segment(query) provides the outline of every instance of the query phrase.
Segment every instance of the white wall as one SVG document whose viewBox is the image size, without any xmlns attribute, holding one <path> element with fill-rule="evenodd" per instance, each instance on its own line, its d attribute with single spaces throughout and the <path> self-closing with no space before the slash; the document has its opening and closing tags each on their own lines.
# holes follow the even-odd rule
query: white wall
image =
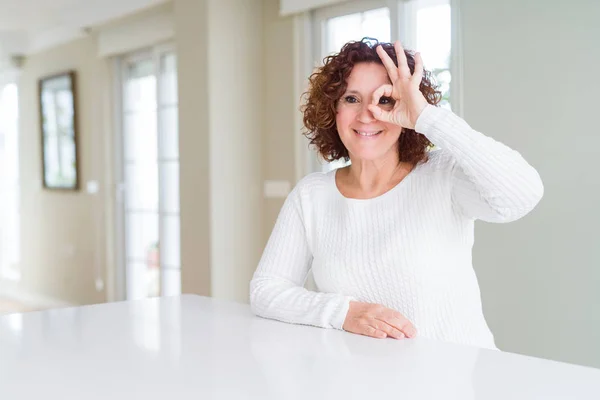
<svg viewBox="0 0 600 400">
<path fill-rule="evenodd" d="M 178 0 L 174 2 L 175 38 L 178 61 L 178 71 L 180 170 L 180 196 L 182 289 L 183 293 L 195 293 L 203 295 L 210 295 L 211 275 L 210 211 L 209 173 L 210 175 L 209 134 L 208 51 L 208 1 L 192 2 L 184 0 Z"/>
<path fill-rule="evenodd" d="M 109 64 L 95 56 L 95 39 L 91 36 L 27 57 L 19 81 L 19 130 L 21 195 L 20 200 L 21 224 L 21 280 L 17 288 L 24 292 L 78 304 L 96 303 L 106 300 L 106 286 L 96 287 L 96 279 L 105 282 L 108 261 L 105 253 L 106 235 L 105 218 L 106 182 L 104 174 L 105 134 L 110 131 L 104 111 L 104 86 L 109 80 L 110 71 Z M 66 191 L 53 191 L 42 189 L 41 140 L 37 82 L 39 78 L 71 69 L 76 70 L 78 119 L 77 143 L 78 149 L 80 190 L 76 192 Z M 86 194 L 85 185 L 88 180 L 99 181 L 101 191 L 95 195 Z"/>
<path fill-rule="evenodd" d="M 566 2 L 539 0 L 461 0 L 461 8 L 464 60 L 464 101 L 465 119 L 475 128 L 519 150 L 530 163 L 538 169 L 545 185 L 545 195 L 538 207 L 523 220 L 504 225 L 477 223 L 474 263 L 480 281 L 486 317 L 501 349 L 535 356 L 600 367 L 600 248 L 598 241 L 600 190 L 597 161 L 600 157 L 600 129 L 597 121 L 600 86 L 596 71 L 600 65 L 600 47 L 597 42 L 600 37 L 600 2 L 589 0 Z"/>
<path fill-rule="evenodd" d="M 249 2 L 237 0 L 194 2 L 175 0 L 176 43 L 179 60 L 179 72 L 181 192 L 182 288 L 185 293 L 196 293 L 243 302 L 248 302 L 248 284 L 262 251 L 262 173 L 261 169 L 264 91 L 263 86 L 262 2 Z"/>
<path fill-rule="evenodd" d="M 262 145 L 264 104 L 262 2 L 242 0 L 214 0 L 210 2 L 208 57 L 209 93 L 210 190 L 211 212 L 212 296 L 248 303 L 249 295 L 249 282 L 261 256 L 262 244 Z"/>
<path fill-rule="evenodd" d="M 178 57 L 181 225 L 182 291 L 244 302 L 248 302 L 248 284 L 262 251 L 262 173 L 261 169 L 264 91 L 263 86 L 262 2 L 249 2 L 238 0 L 192 2 L 184 0 L 174 0 L 175 39 Z"/>
<path fill-rule="evenodd" d="M 293 17 L 279 17 L 279 0 L 264 0 L 263 34 L 264 38 L 264 68 L 263 72 L 265 97 L 264 104 L 264 130 L 262 147 L 263 151 L 263 176 L 265 180 L 289 181 L 292 186 L 295 182 L 295 140 L 296 132 L 294 124 L 294 115 L 300 111 L 295 108 L 294 89 L 294 26 Z M 267 241 L 284 200 L 280 198 L 265 198 L 264 203 L 263 244 Z"/>
</svg>

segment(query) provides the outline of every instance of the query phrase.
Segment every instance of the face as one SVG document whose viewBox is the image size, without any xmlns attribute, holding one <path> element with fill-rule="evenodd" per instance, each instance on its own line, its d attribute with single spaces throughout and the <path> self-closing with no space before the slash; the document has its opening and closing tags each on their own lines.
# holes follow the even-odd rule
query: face
<svg viewBox="0 0 600 400">
<path fill-rule="evenodd" d="M 336 118 L 336 124 L 339 135 L 343 143 L 348 150 L 353 163 L 360 160 L 369 161 L 382 161 L 389 158 L 397 159 L 397 144 L 402 128 L 393 124 L 378 121 L 367 107 L 373 100 L 373 93 L 381 86 L 390 82 L 386 69 L 382 65 L 374 63 L 359 63 L 354 66 L 347 82 L 347 89 L 338 102 Z M 378 103 L 382 109 L 389 111 L 393 108 L 393 100 L 383 96 Z"/>
</svg>

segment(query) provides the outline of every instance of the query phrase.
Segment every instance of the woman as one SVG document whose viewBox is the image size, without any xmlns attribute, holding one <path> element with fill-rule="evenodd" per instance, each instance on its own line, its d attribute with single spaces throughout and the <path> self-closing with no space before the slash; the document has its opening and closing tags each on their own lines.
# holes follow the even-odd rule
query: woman
<svg viewBox="0 0 600 400">
<path fill-rule="evenodd" d="M 338 54 L 327 58 L 324 66 L 311 76 L 307 100 L 303 110 L 307 135 L 323 157 L 329 161 L 343 158 L 352 162 L 349 166 L 326 173 L 313 173 L 302 179 L 286 199 L 250 286 L 251 307 L 257 315 L 287 322 L 339 329 L 378 338 L 411 338 L 416 336 L 495 349 L 494 340 L 483 315 L 479 287 L 472 265 L 471 255 L 474 238 L 474 221 L 509 222 L 522 217 L 534 208 L 543 195 L 543 185 L 537 172 L 514 150 L 474 130 L 463 120 L 449 111 L 435 106 L 440 100 L 440 94 L 434 87 L 418 53 L 405 52 L 399 42 L 372 45 L 364 41 L 347 43 Z M 308 291 L 302 286 L 311 267 L 319 292 Z M 431 151 L 432 144 L 441 149 Z"/>
</svg>

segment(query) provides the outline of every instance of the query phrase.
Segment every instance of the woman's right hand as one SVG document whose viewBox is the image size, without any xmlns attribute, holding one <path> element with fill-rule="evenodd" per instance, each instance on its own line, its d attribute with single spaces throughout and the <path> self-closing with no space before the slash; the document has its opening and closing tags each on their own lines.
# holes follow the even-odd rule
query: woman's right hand
<svg viewBox="0 0 600 400">
<path fill-rule="evenodd" d="M 366 303 L 351 301 L 350 306 L 343 325 L 343 330 L 354 333 L 377 338 L 383 338 L 390 337 L 398 339 L 408 338 L 412 338 L 416 336 L 416 330 L 413 324 L 401 314 L 396 311 L 378 304 Z"/>
</svg>

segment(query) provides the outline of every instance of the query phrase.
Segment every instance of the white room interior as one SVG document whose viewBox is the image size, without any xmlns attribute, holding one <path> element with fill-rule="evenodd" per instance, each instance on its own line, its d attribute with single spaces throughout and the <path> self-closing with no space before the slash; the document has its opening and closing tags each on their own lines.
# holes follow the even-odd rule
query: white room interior
<svg viewBox="0 0 600 400">
<path fill-rule="evenodd" d="M 3 241 L 0 245 L 0 298 L 5 299 L 6 312 L 117 301 L 128 299 L 127 277 L 153 278 L 128 269 L 124 202 L 137 192 L 125 186 L 126 159 L 122 141 L 128 128 L 127 98 L 130 67 L 150 66 L 157 97 L 151 118 L 156 118 L 155 135 L 176 134 L 174 156 L 163 160 L 177 170 L 155 190 L 160 199 L 179 190 L 172 210 L 157 209 L 148 220 L 163 244 L 174 237 L 171 271 L 157 269 L 158 294 L 190 293 L 247 303 L 248 285 L 287 193 L 301 177 L 320 168 L 301 134 L 300 95 L 310 70 L 324 53 L 322 20 L 386 7 L 389 16 L 402 16 L 390 26 L 390 39 L 403 38 L 409 47 L 417 45 L 411 8 L 446 3 L 450 11 L 448 66 L 453 82 L 450 104 L 472 127 L 518 150 L 539 172 L 545 186 L 545 196 L 534 211 L 521 220 L 506 225 L 477 222 L 473 262 L 480 283 L 485 315 L 501 350 L 600 368 L 600 248 L 598 238 L 600 187 L 595 160 L 600 154 L 600 132 L 595 120 L 599 82 L 593 74 L 600 63 L 599 1 L 487 0 L 412 1 L 342 0 L 156 0 L 22 1 L 0 0 L 0 131 L 6 151 L 0 154 L 0 224 Z M 70 70 L 77 72 L 77 141 L 79 189 L 75 191 L 49 190 L 43 187 L 38 90 L 39 79 Z M 170 89 L 177 91 L 175 103 L 162 102 Z M 154 162 L 151 167 L 167 176 L 171 170 Z"/>
</svg>

